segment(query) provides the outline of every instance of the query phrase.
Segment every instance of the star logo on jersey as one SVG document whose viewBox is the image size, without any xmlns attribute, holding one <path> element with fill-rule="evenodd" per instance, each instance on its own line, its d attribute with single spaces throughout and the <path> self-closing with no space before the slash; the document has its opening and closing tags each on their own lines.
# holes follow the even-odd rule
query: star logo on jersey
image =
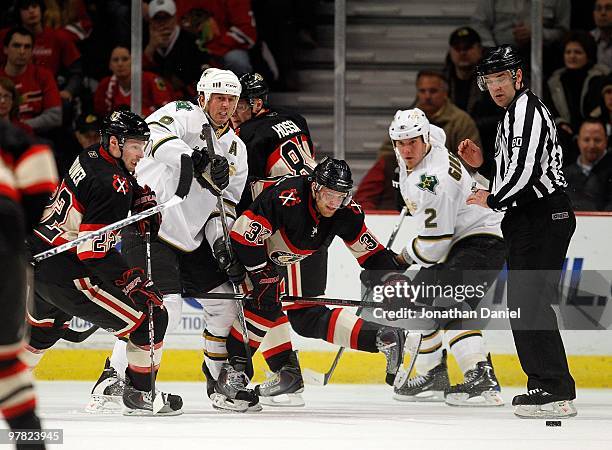
<svg viewBox="0 0 612 450">
<path fill-rule="evenodd" d="M 432 194 L 436 194 L 435 190 L 439 182 L 436 176 L 432 175 L 422 174 L 420 177 L 420 182 L 416 185 L 420 190 L 431 192 Z"/>
<path fill-rule="evenodd" d="M 301 199 L 298 197 L 296 188 L 291 188 L 293 189 L 289 189 L 282 191 L 279 195 L 279 197 L 282 201 L 282 206 L 287 206 L 291 207 L 301 203 Z"/>
<path fill-rule="evenodd" d="M 125 177 L 115 174 L 113 176 L 113 188 L 119 193 L 123 193 L 125 196 L 129 191 L 129 185 L 128 181 Z"/>
</svg>

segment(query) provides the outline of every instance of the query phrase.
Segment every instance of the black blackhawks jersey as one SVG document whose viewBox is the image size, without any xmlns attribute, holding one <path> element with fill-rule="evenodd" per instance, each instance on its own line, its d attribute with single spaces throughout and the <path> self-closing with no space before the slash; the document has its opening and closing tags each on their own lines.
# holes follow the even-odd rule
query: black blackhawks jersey
<svg viewBox="0 0 612 450">
<path fill-rule="evenodd" d="M 277 183 L 260 194 L 235 222 L 230 235 L 238 257 L 248 270 L 255 270 L 264 266 L 268 259 L 278 265 L 287 265 L 295 263 L 305 258 L 324 246 L 329 246 L 335 236 L 342 238 L 349 249 L 363 268 L 391 269 L 396 267 L 393 261 L 393 253 L 385 249 L 365 225 L 365 216 L 360 206 L 353 201 L 348 207 L 340 209 L 330 218 L 320 217 L 315 208 L 315 201 L 311 193 L 311 182 L 308 176 L 294 176 L 280 179 Z"/>
<path fill-rule="evenodd" d="M 314 158 L 314 149 L 307 123 L 303 116 L 292 111 L 279 108 L 262 110 L 258 115 L 245 122 L 235 132 L 246 145 L 248 154 L 248 180 L 239 205 L 237 209 L 239 214 L 246 209 L 252 200 L 249 189 L 252 181 L 264 178 L 292 175 L 308 175 L 316 165 Z"/>
<path fill-rule="evenodd" d="M 0 198 L 6 197 L 22 205 L 27 220 L 28 232 L 37 224 L 44 206 L 49 196 L 56 188 L 58 179 L 52 150 L 46 145 L 35 143 L 21 130 L 4 121 L 0 121 Z"/>
<path fill-rule="evenodd" d="M 127 217 L 132 205 L 132 197 L 136 181 L 117 160 L 101 147 L 91 146 L 80 154 L 75 160 L 66 176 L 56 190 L 44 212 L 40 224 L 33 232 L 41 240 L 33 243 L 35 248 L 44 249 L 60 245 L 90 232 L 95 231 Z M 115 248 L 117 232 L 111 232 L 85 242 L 72 249 L 72 253 L 90 269 L 104 280 L 112 281 L 119 278 L 128 266 Z"/>
</svg>

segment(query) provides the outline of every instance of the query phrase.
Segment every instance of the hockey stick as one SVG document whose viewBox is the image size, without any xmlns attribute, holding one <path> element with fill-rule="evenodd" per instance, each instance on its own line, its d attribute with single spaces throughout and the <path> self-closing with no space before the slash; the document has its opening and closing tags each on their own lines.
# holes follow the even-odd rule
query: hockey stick
<svg viewBox="0 0 612 450">
<path fill-rule="evenodd" d="M 249 344 L 249 339 L 243 303 L 243 299 L 236 299 L 237 317 L 242 328 L 241 332 L 247 360 L 247 365 L 252 368 L 252 356 Z M 217 197 L 217 208 L 220 214 L 224 239 L 224 244 L 227 250 L 230 261 L 232 260 L 232 249 L 230 241 L 229 232 L 226 213 L 222 195 Z M 211 160 L 215 154 L 214 149 L 214 144 L 212 138 L 212 130 L 209 122 L 202 125 L 202 135 L 204 136 L 207 148 L 207 152 Z M 231 282 L 235 294 L 240 294 L 240 287 Z"/>
<path fill-rule="evenodd" d="M 165 202 L 116 222 L 108 225 L 98 230 L 93 231 L 73 240 L 35 255 L 34 254 L 33 261 L 38 262 L 73 248 L 84 242 L 94 239 L 110 232 L 118 230 L 128 225 L 132 224 L 182 202 L 189 192 L 193 176 L 193 164 L 190 155 L 183 154 L 181 157 L 181 163 L 179 181 L 175 194 L 170 199 Z"/>
<path fill-rule="evenodd" d="M 148 300 L 148 329 L 150 349 L 149 348 L 150 364 L 150 379 L 152 399 L 152 410 L 153 414 L 157 414 L 164 406 L 163 395 L 156 396 L 155 375 L 154 349 L 155 345 L 154 338 L 153 302 Z M 151 253 L 151 248 L 150 233 L 148 230 L 145 234 L 146 256 L 146 264 L 147 276 L 149 280 L 152 280 Z"/>
<path fill-rule="evenodd" d="M 333 374 L 338 363 L 345 350 L 345 347 L 340 347 L 328 371 L 324 373 L 322 373 L 306 368 L 301 371 L 305 382 L 309 384 L 322 385 L 327 385 L 330 379 Z M 407 208 L 405 205 L 401 211 L 399 220 L 394 227 L 386 245 L 387 250 L 391 248 L 400 229 L 407 212 Z M 369 286 L 364 292 L 361 299 L 362 303 L 368 297 L 371 291 Z M 356 312 L 356 316 L 360 316 L 364 306 L 360 306 Z"/>
<path fill-rule="evenodd" d="M 63 340 L 74 343 L 80 343 L 84 341 L 101 327 L 94 325 L 89 328 L 85 330 L 81 331 L 76 331 L 68 328 L 62 337 Z"/>
</svg>

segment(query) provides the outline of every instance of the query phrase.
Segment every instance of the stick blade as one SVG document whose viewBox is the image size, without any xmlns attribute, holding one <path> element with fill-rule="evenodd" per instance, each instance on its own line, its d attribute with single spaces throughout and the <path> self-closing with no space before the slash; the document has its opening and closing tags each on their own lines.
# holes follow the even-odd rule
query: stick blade
<svg viewBox="0 0 612 450">
<path fill-rule="evenodd" d="M 154 414 L 158 414 L 164 406 L 165 404 L 164 400 L 163 395 L 160 391 L 155 396 L 152 407 L 153 413 Z"/>
<path fill-rule="evenodd" d="M 323 374 L 307 368 L 303 368 L 302 371 L 302 376 L 305 383 L 311 385 L 323 386 L 327 384 L 328 379 L 326 379 L 325 374 Z"/>
</svg>

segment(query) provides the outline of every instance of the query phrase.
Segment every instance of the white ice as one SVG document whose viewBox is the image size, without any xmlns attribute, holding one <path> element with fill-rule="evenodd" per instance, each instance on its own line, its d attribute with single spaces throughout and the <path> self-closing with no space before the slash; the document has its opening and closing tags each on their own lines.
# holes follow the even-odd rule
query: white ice
<svg viewBox="0 0 612 450">
<path fill-rule="evenodd" d="M 436 404 L 410 404 L 397 402 L 391 398 L 390 388 L 379 385 L 329 385 L 325 387 L 307 386 L 304 395 L 306 406 L 301 408 L 268 408 L 258 414 L 224 414 L 213 410 L 204 394 L 204 385 L 196 383 L 159 383 L 162 390 L 183 395 L 185 415 L 174 417 L 125 417 L 121 415 L 91 415 L 83 411 L 92 382 L 38 382 L 39 412 L 46 428 L 63 428 L 65 444 L 47 447 L 65 450 L 172 449 L 226 450 L 295 449 L 321 450 L 326 449 L 445 450 L 449 449 L 482 450 L 522 450 L 526 449 L 583 450 L 612 450 L 612 390 L 580 390 L 576 402 L 578 417 L 562 421 L 562 427 L 547 427 L 544 420 L 527 420 L 515 418 L 509 403 L 518 389 L 503 389 L 506 406 L 495 408 L 459 408 Z"/>
</svg>

